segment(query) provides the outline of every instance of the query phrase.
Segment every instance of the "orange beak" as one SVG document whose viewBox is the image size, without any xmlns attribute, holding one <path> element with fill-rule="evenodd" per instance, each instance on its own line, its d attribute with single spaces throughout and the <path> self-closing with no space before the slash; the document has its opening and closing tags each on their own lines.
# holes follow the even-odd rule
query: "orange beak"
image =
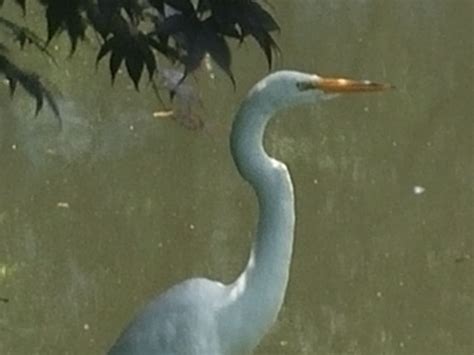
<svg viewBox="0 0 474 355">
<path fill-rule="evenodd" d="M 373 82 L 366 80 L 357 80 L 342 78 L 326 78 L 315 76 L 313 80 L 301 84 L 300 87 L 303 90 L 314 89 L 318 89 L 323 91 L 327 93 L 346 93 L 369 92 L 375 92 L 382 91 L 395 88 L 390 84 Z"/>
</svg>

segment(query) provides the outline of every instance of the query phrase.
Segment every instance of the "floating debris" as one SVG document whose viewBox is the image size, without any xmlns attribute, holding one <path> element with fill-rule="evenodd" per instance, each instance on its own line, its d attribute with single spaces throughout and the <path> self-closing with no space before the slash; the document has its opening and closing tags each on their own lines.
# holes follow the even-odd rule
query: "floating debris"
<svg viewBox="0 0 474 355">
<path fill-rule="evenodd" d="M 159 118 L 171 118 L 186 128 L 194 130 L 202 129 L 204 125 L 203 121 L 197 113 L 199 107 L 202 107 L 202 103 L 196 89 L 188 83 L 184 82 L 184 73 L 173 69 L 161 69 L 159 73 L 161 85 L 167 89 L 170 93 L 172 107 L 173 108 L 154 112 L 152 117 Z"/>
<path fill-rule="evenodd" d="M 426 190 L 423 186 L 421 186 L 417 185 L 413 187 L 413 190 L 414 194 L 419 195 L 423 194 Z"/>
</svg>

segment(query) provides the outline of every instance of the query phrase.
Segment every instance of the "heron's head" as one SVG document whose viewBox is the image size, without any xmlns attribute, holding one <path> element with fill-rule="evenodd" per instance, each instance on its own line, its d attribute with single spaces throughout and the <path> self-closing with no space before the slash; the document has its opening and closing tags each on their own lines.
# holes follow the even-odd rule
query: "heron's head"
<svg viewBox="0 0 474 355">
<path fill-rule="evenodd" d="M 300 104 L 311 103 L 332 98 L 344 94 L 382 91 L 391 88 L 391 85 L 377 83 L 366 80 L 356 80 L 344 78 L 326 78 L 318 75 L 305 73 L 294 71 L 279 71 L 270 75 L 258 83 L 254 88 L 251 93 L 258 97 L 262 104 L 268 104 L 273 110 L 277 110 Z"/>
</svg>

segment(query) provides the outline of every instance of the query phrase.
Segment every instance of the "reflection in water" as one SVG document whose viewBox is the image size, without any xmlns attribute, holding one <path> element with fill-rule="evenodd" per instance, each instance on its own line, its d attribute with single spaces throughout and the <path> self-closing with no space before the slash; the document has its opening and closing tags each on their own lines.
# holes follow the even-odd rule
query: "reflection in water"
<svg viewBox="0 0 474 355">
<path fill-rule="evenodd" d="M 198 111 L 197 107 L 202 105 L 197 89 L 187 82 L 183 81 L 183 73 L 177 70 L 162 68 L 158 74 L 160 83 L 171 93 L 172 109 L 168 111 L 160 111 L 153 113 L 154 117 L 158 117 L 163 118 L 170 117 L 175 120 L 180 124 L 187 128 L 195 130 L 202 129 L 204 125 L 204 122 L 197 112 Z"/>
</svg>

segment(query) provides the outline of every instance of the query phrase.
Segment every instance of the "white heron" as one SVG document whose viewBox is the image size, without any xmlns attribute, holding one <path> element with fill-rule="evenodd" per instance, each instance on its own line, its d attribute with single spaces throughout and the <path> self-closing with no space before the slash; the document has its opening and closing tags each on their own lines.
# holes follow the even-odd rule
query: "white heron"
<svg viewBox="0 0 474 355">
<path fill-rule="evenodd" d="M 288 169 L 283 163 L 268 156 L 262 144 L 265 127 L 276 112 L 295 105 L 313 103 L 345 93 L 384 91 L 391 85 L 338 78 L 329 78 L 293 71 L 280 71 L 269 75 L 254 86 L 240 106 L 234 120 L 230 140 L 231 152 L 239 173 L 254 189 L 258 199 L 259 213 L 256 235 L 246 267 L 233 283 L 227 284 L 202 278 L 189 279 L 170 288 L 147 305 L 126 328 L 109 351 L 109 355 L 237 355 L 251 353 L 275 321 L 283 302 L 288 281 L 294 235 L 295 215 L 293 186 Z"/>
</svg>

